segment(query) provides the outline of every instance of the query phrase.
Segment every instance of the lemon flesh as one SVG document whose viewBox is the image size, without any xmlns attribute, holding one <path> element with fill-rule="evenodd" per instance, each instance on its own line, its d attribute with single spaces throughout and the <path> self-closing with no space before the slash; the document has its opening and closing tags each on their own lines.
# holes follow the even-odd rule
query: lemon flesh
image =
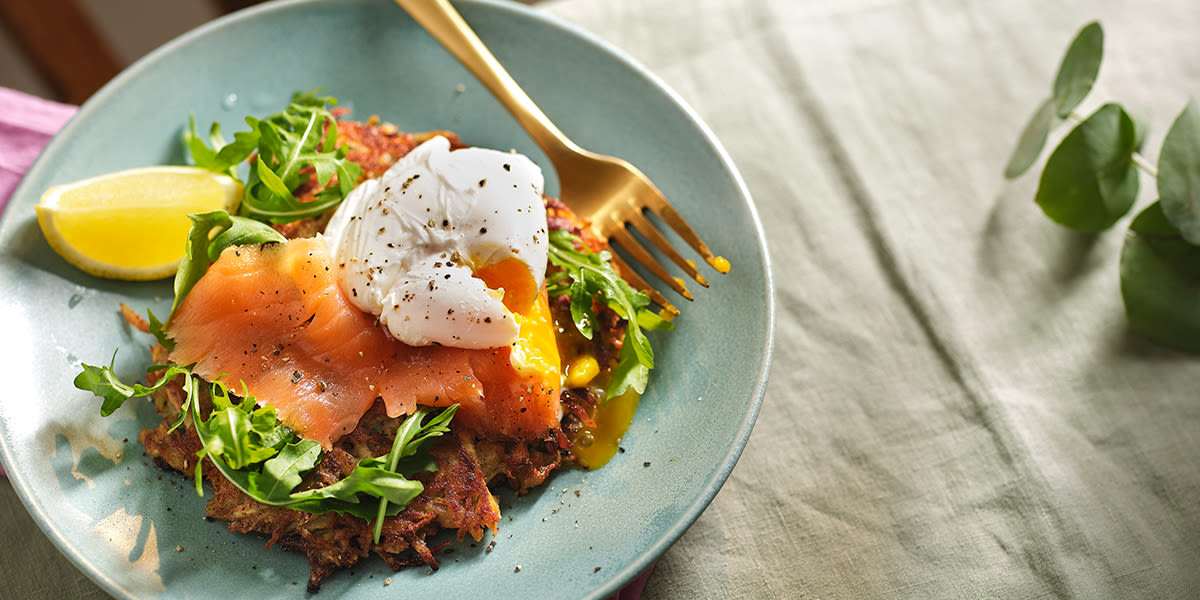
<svg viewBox="0 0 1200 600">
<path fill-rule="evenodd" d="M 67 261 L 86 272 L 101 277 L 131 280 L 159 279 L 173 275 L 186 250 L 187 235 L 191 226 L 189 214 L 221 209 L 234 212 L 241 196 L 243 186 L 233 178 L 194 167 L 147 167 L 113 173 L 51 188 L 44 195 L 36 208 L 41 229 L 52 247 Z"/>
</svg>

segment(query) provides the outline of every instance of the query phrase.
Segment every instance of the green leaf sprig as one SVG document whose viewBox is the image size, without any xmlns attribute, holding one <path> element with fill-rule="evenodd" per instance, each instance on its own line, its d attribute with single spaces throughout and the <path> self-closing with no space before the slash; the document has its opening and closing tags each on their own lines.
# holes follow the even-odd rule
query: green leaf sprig
<svg viewBox="0 0 1200 600">
<path fill-rule="evenodd" d="M 175 298 L 171 310 L 172 314 L 189 292 L 227 247 L 242 245 L 258 245 L 285 242 L 284 236 L 264 223 L 246 217 L 232 216 L 221 209 L 207 212 L 188 215 L 192 222 L 186 245 L 186 254 L 177 270 L 174 285 Z"/>
<path fill-rule="evenodd" d="M 646 294 L 633 288 L 617 274 L 611 264 L 611 255 L 607 250 L 594 253 L 580 250 L 583 246 L 577 237 L 564 230 L 555 230 L 550 233 L 549 261 L 562 269 L 547 278 L 548 293 L 552 296 L 566 294 L 570 300 L 570 312 L 577 330 L 587 339 L 592 339 L 596 318 L 594 302 L 609 308 L 628 323 L 625 341 L 620 351 L 617 364 L 606 392 L 606 398 L 616 397 L 632 387 L 637 393 L 643 393 L 654 365 L 653 350 L 645 331 L 673 330 L 673 325 L 650 309 L 651 302 Z"/>
<path fill-rule="evenodd" d="M 1069 120 L 1076 124 L 1050 155 L 1041 174 L 1035 200 L 1049 218 L 1070 229 L 1088 233 L 1108 230 L 1131 210 L 1139 193 L 1140 171 L 1156 179 L 1159 200 L 1141 211 L 1130 225 L 1120 256 L 1120 287 L 1130 328 L 1154 341 L 1180 350 L 1200 352 L 1200 275 L 1200 169 L 1200 112 L 1190 100 L 1169 128 L 1160 151 L 1157 168 L 1140 154 L 1146 128 L 1135 120 L 1119 103 L 1106 103 L 1087 118 L 1074 111 L 1090 92 L 1098 75 L 1105 42 L 1101 25 L 1095 21 L 1083 27 L 1070 45 L 1060 65 L 1050 97 L 1039 106 L 1024 129 L 1004 171 L 1005 178 L 1018 178 L 1037 161 L 1051 130 Z"/>
<path fill-rule="evenodd" d="M 131 385 L 123 383 L 117 378 L 113 369 L 117 352 L 113 353 L 112 363 L 107 367 L 82 364 L 82 370 L 73 381 L 75 388 L 91 392 L 102 399 L 101 416 L 107 417 L 122 406 L 128 398 L 148 396 L 163 387 L 178 375 L 191 375 L 191 370 L 184 367 L 170 366 L 154 385 L 147 386 L 137 383 Z M 183 418 L 182 413 L 179 421 L 172 426 L 172 431 L 182 423 Z"/>
<path fill-rule="evenodd" d="M 218 124 L 212 124 L 207 142 L 196 134 L 194 118 L 190 119 L 184 142 L 197 166 L 236 177 L 237 166 L 254 155 L 246 181 L 239 215 L 276 223 L 287 223 L 316 216 L 338 205 L 355 186 L 362 171 L 359 165 L 347 159 L 348 147 L 337 145 L 337 122 L 328 107 L 336 104 L 336 99 L 317 95 L 319 90 L 294 94 L 285 111 L 261 120 L 254 117 L 245 117 L 250 130 L 235 133 L 233 142 L 226 144 Z M 293 192 L 309 180 L 314 175 L 321 190 L 312 202 L 301 202 Z M 329 185 L 335 174 L 337 185 Z"/>
<path fill-rule="evenodd" d="M 108 416 L 130 398 L 148 396 L 178 376 L 184 376 L 185 399 L 178 422 L 173 425 L 172 432 L 189 415 L 202 445 L 193 475 L 197 494 L 202 496 L 202 461 L 207 457 L 227 480 L 249 497 L 261 503 L 313 513 L 339 512 L 374 522 L 374 542 L 379 543 L 384 517 L 397 514 L 425 489 L 421 483 L 410 477 L 438 469 L 428 450 L 434 440 L 449 431 L 449 425 L 458 407 L 454 405 L 426 420 L 434 411 L 426 407 L 417 410 L 400 424 L 390 452 L 382 457 L 362 459 L 346 478 L 325 487 L 295 492 L 303 479 L 319 462 L 323 451 L 316 441 L 301 438 L 277 420 L 273 406 L 258 407 L 254 397 L 246 394 L 237 402 L 221 381 L 211 382 L 212 412 L 205 419 L 199 409 L 199 379 L 189 368 L 172 364 L 154 385 L 125 384 L 117 378 L 111 367 L 84 366 L 74 385 L 104 399 L 100 414 Z"/>
<path fill-rule="evenodd" d="M 259 245 L 286 241 L 282 235 L 264 223 L 244 217 L 232 216 L 221 209 L 207 212 L 187 215 L 192 222 L 185 248 L 185 256 L 178 267 L 174 281 L 174 300 L 167 318 L 168 322 L 183 299 L 227 247 L 241 245 Z M 165 333 L 165 323 L 148 310 L 149 329 L 159 343 L 169 350 L 173 349 L 174 343 Z"/>
</svg>

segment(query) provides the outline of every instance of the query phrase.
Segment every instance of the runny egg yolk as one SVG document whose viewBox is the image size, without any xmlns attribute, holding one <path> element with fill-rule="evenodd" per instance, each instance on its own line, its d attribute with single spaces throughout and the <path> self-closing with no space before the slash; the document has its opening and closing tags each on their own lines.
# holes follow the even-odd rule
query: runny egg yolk
<svg viewBox="0 0 1200 600">
<path fill-rule="evenodd" d="M 507 258 L 498 262 L 492 263 L 475 270 L 474 275 L 483 281 L 487 288 L 494 290 L 503 290 L 502 301 L 506 308 L 514 313 L 520 313 L 529 309 L 536 298 L 538 291 L 538 284 L 531 276 L 528 266 L 522 261 L 512 258 Z"/>
<path fill-rule="evenodd" d="M 471 350 L 470 367 L 482 386 L 482 398 L 463 402 L 454 420 L 470 429 L 516 438 L 541 437 L 558 425 L 562 417 L 560 357 L 547 297 L 544 290 L 536 294 L 528 310 L 513 315 L 518 325 L 518 336 L 510 345 L 500 348 Z"/>
<path fill-rule="evenodd" d="M 516 372 L 522 376 L 538 378 L 539 387 L 558 389 L 561 385 L 561 373 L 560 358 L 551 315 L 545 294 L 535 294 L 534 301 L 525 312 L 513 312 L 519 328 L 518 338 L 512 346 L 512 364 Z"/>
</svg>

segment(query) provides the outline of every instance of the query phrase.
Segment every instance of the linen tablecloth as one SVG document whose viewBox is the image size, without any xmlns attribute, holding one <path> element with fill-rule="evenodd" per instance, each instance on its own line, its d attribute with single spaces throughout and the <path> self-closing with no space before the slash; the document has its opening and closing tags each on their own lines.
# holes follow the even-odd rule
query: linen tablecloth
<svg viewBox="0 0 1200 600">
<path fill-rule="evenodd" d="M 778 317 L 775 361 L 762 412 L 741 460 L 711 506 L 658 563 L 642 598 L 1195 598 L 1200 585 L 1200 358 L 1159 348 L 1128 331 L 1118 287 L 1117 259 L 1126 221 L 1098 236 L 1073 233 L 1050 222 L 1033 202 L 1036 174 L 1008 183 L 1000 174 L 1025 119 L 1049 92 L 1058 60 L 1076 30 L 1097 18 L 1107 29 L 1106 54 L 1096 91 L 1079 112 L 1088 113 L 1103 100 L 1119 100 L 1146 117 L 1151 127 L 1146 152 L 1152 161 L 1168 125 L 1190 96 L 1200 96 L 1200 4 L 1192 0 L 1107 1 L 865 0 L 561 0 L 542 8 L 625 50 L 672 86 L 713 129 L 744 176 L 762 217 L 776 271 Z M 11 543 L 0 551 L 3 582 L 28 598 L 101 597 L 27 521 L 2 485 L 2 533 Z M 1137 209 L 1154 200 L 1153 182 L 1146 179 Z M 26 586 L 31 563 L 43 571 Z"/>
</svg>

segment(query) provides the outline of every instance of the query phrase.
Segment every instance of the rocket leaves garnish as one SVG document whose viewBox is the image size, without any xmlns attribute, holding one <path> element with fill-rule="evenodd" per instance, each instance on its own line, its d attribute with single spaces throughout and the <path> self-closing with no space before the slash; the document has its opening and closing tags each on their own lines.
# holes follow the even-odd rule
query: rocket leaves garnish
<svg viewBox="0 0 1200 600">
<path fill-rule="evenodd" d="M 1146 128 L 1117 103 L 1106 103 L 1085 119 L 1074 111 L 1093 88 L 1101 63 L 1105 38 L 1100 24 L 1093 22 L 1085 26 L 1071 43 L 1059 67 L 1050 98 L 1044 101 L 1027 124 L 1005 169 L 1005 178 L 1016 178 L 1036 162 L 1051 129 L 1069 119 L 1076 124 L 1046 161 L 1035 198 L 1048 217 L 1064 226 L 1083 232 L 1097 232 L 1110 228 L 1129 213 L 1137 201 L 1140 171 L 1156 180 L 1159 199 L 1131 221 L 1120 254 L 1120 288 L 1130 329 L 1156 342 L 1184 351 L 1200 352 L 1200 304 L 1194 302 L 1200 286 L 1200 174 L 1200 114 L 1194 102 L 1189 102 L 1168 129 L 1155 167 L 1140 154 Z"/>
<path fill-rule="evenodd" d="M 390 452 L 382 461 L 387 472 L 395 472 L 403 464 L 416 471 L 432 471 L 437 469 L 436 462 L 431 460 L 420 461 L 417 455 L 423 451 L 428 457 L 428 448 L 433 439 L 449 432 L 449 423 L 457 409 L 457 404 L 450 407 L 422 426 L 423 418 L 432 410 L 422 407 L 402 423 L 398 430 Z M 381 494 L 373 532 L 373 538 L 377 544 L 380 538 L 383 520 L 389 505 L 387 497 Z M 411 497 L 401 503 L 399 509 L 411 501 Z M 416 493 L 421 493 L 419 488 Z"/>
<path fill-rule="evenodd" d="M 194 474 L 197 493 L 202 496 L 202 460 L 207 457 L 221 474 L 246 495 L 261 503 L 313 513 L 339 512 L 375 522 L 374 539 L 378 543 L 384 516 L 397 514 L 425 489 L 419 481 L 409 479 L 419 473 L 438 470 L 428 451 L 434 439 L 448 432 L 457 404 L 445 409 L 425 422 L 434 409 L 420 408 L 400 424 L 390 452 L 382 457 L 363 458 L 346 478 L 325 487 L 294 491 L 319 462 L 323 450 L 317 442 L 301 438 L 278 421 L 273 406 L 258 406 L 253 396 L 245 395 L 238 401 L 219 380 L 211 383 L 212 410 L 206 419 L 201 413 L 199 399 L 201 379 L 188 368 L 171 364 L 154 385 L 126 384 L 118 379 L 111 367 L 84 366 L 74 385 L 104 399 L 100 414 L 108 416 L 130 398 L 149 395 L 179 376 L 183 376 L 184 401 L 177 427 L 190 416 L 202 445 Z"/>
<path fill-rule="evenodd" d="M 337 121 L 327 107 L 337 103 L 335 98 L 319 96 L 316 90 L 294 95 L 285 111 L 261 120 L 254 117 L 245 117 L 250 130 L 235 133 L 233 142 L 226 144 L 218 125 L 212 125 L 208 143 L 197 135 L 193 117 L 183 138 L 196 166 L 224 174 L 235 174 L 238 165 L 254 156 L 245 184 L 240 214 L 262 221 L 285 223 L 316 216 L 338 205 L 355 186 L 362 171 L 358 164 L 346 159 L 348 147 L 337 145 Z M 312 202 L 301 202 L 293 193 L 314 177 L 320 190 Z M 336 185 L 330 184 L 336 175 Z"/>
<path fill-rule="evenodd" d="M 208 458 L 226 478 L 250 498 L 265 504 L 313 513 L 334 512 L 356 516 L 369 522 L 375 519 L 374 542 L 379 542 L 384 516 L 397 514 L 424 490 L 423 483 L 409 478 L 419 473 L 437 470 L 436 462 L 429 458 L 428 451 L 433 439 L 447 433 L 457 405 L 451 406 L 423 424 L 432 409 L 422 408 L 407 417 L 400 425 L 391 451 L 383 457 L 361 459 L 347 477 L 327 486 L 300 491 L 292 491 L 320 461 L 321 449 L 316 441 L 299 438 L 274 420 L 274 410 L 268 407 L 255 409 L 252 397 L 238 404 L 226 403 L 223 411 L 255 412 L 227 422 L 243 425 L 237 428 L 229 427 L 216 410 L 219 382 L 214 382 L 214 411 L 208 420 L 202 420 L 197 403 L 190 402 L 193 422 L 198 423 L 197 432 L 204 446 L 199 455 Z M 240 469 L 235 460 L 246 455 L 248 449 L 270 458 L 248 463 Z M 241 437 L 232 457 L 226 438 Z M 265 446 L 255 440 L 272 440 L 276 446 Z M 201 474 L 198 463 L 196 473 L 198 493 Z M 268 411 L 256 418 L 257 411 Z"/>
<path fill-rule="evenodd" d="M 186 246 L 186 254 L 177 271 L 174 283 L 175 298 L 171 310 L 172 314 L 186 295 L 227 247 L 239 245 L 260 245 L 265 243 L 286 241 L 282 235 L 264 223 L 243 217 L 232 216 L 222 210 L 188 215 L 192 222 Z"/>
<path fill-rule="evenodd" d="M 597 319 L 594 308 L 594 302 L 608 307 L 628 323 L 625 339 L 618 357 L 618 362 L 606 392 L 606 398 L 616 397 L 631 388 L 642 394 L 654 365 L 653 350 L 644 330 L 654 331 L 674 329 L 672 324 L 650 309 L 651 301 L 645 293 L 631 287 L 611 266 L 611 254 L 606 251 L 594 252 L 585 251 L 578 238 L 565 230 L 550 231 L 549 261 L 562 270 L 547 276 L 548 293 L 552 296 L 567 295 L 570 300 L 570 312 L 577 329 L 586 339 L 592 339 L 593 325 Z"/>
<path fill-rule="evenodd" d="M 178 375 L 190 375 L 190 369 L 177 366 L 169 367 L 159 380 L 153 385 L 147 386 L 137 383 L 129 385 L 122 382 L 115 376 L 111 362 L 109 367 L 104 367 L 82 364 L 83 369 L 74 380 L 74 386 L 80 390 L 89 391 L 102 399 L 101 416 L 108 416 L 121 407 L 128 398 L 147 396 L 161 388 Z M 115 363 L 116 352 L 111 360 Z"/>
<path fill-rule="evenodd" d="M 168 320 L 187 294 L 227 247 L 245 245 L 259 245 L 286 241 L 282 235 L 264 223 L 244 217 L 232 216 L 221 209 L 207 212 L 187 215 L 192 222 L 185 248 L 185 256 L 177 269 L 174 284 L 174 300 L 168 316 Z M 149 331 L 159 343 L 169 350 L 173 349 L 174 341 L 165 334 L 165 324 L 153 312 L 147 311 Z"/>
<path fill-rule="evenodd" d="M 274 408 L 270 406 L 257 407 L 254 396 L 244 395 L 240 402 L 235 402 L 224 385 L 216 382 L 211 388 L 212 411 L 207 419 L 200 418 L 198 407 L 195 402 L 189 402 L 189 407 L 200 438 L 204 443 L 201 455 L 222 456 L 231 468 L 239 470 L 271 458 L 277 454 L 283 446 L 294 439 L 295 435 L 277 420 Z"/>
</svg>

